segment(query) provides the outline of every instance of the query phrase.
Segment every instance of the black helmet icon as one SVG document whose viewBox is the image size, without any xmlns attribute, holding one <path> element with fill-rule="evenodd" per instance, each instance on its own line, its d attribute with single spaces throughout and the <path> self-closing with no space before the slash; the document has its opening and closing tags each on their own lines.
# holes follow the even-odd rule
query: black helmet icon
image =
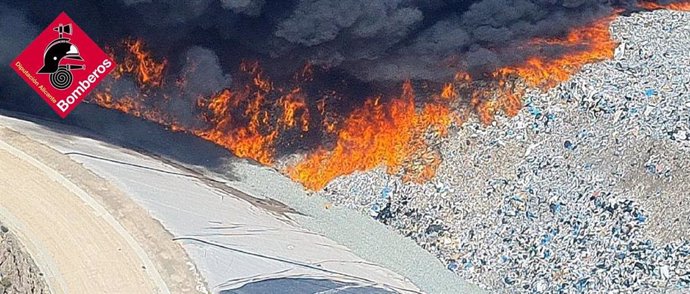
<svg viewBox="0 0 690 294">
<path fill-rule="evenodd" d="M 44 54 L 43 67 L 37 72 L 40 74 L 50 74 L 50 83 L 55 89 L 63 90 L 69 87 L 72 83 L 72 77 L 71 70 L 79 69 L 83 69 L 84 65 L 68 64 L 64 64 L 63 60 L 72 60 L 83 61 L 76 46 L 70 42 L 70 39 L 62 37 L 65 34 L 72 35 L 71 24 L 64 25 L 60 24 L 52 30 L 59 32 L 59 37 L 51 42 L 45 49 Z"/>
</svg>

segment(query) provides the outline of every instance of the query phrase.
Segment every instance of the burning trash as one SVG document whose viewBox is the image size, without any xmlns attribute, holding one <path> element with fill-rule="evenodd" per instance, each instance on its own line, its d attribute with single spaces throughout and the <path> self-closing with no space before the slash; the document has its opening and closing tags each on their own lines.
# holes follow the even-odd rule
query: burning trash
<svg viewBox="0 0 690 294">
<path fill-rule="evenodd" d="M 464 52 L 465 56 L 454 56 L 451 66 L 462 68 L 463 64 L 468 71 L 459 70 L 452 74 L 451 81 L 438 83 L 439 78 L 425 79 L 410 79 L 400 82 L 386 82 L 401 88 L 355 97 L 338 91 L 341 85 L 329 89 L 324 80 L 333 78 L 334 69 L 327 63 L 317 60 L 308 61 L 294 71 L 291 78 L 274 81 L 258 61 L 242 61 L 228 86 L 187 97 L 181 103 L 175 92 L 185 92 L 185 78 L 168 76 L 168 59 L 150 51 L 142 39 L 131 39 L 111 47 L 112 57 L 121 60 L 111 83 L 93 97 L 92 102 L 107 108 L 115 109 L 162 124 L 173 130 L 189 132 L 227 148 L 239 157 L 248 158 L 266 165 L 276 165 L 288 151 L 304 154 L 303 159 L 284 168 L 286 174 L 311 189 L 320 189 L 336 177 L 354 172 L 367 170 L 383 165 L 392 173 L 414 181 L 423 181 L 433 177 L 436 167 L 442 160 L 426 138 L 429 132 L 444 136 L 452 125 L 458 126 L 474 113 L 485 124 L 490 123 L 498 112 L 513 117 L 523 106 L 522 97 L 528 88 L 549 89 L 566 80 L 585 64 L 612 58 L 617 45 L 610 37 L 609 23 L 626 8 L 600 8 L 595 17 L 576 26 L 565 27 L 563 33 L 540 35 L 536 33 L 521 39 L 510 40 L 510 46 L 487 51 L 487 56 L 476 56 L 474 51 Z M 131 77 L 137 86 L 131 93 L 118 95 L 113 92 L 122 77 Z M 499 56 L 512 62 L 497 61 L 492 64 L 473 65 L 488 56 Z M 181 118 L 171 106 L 187 103 L 185 112 L 192 112 Z M 483 8 L 482 2 L 468 7 L 466 18 Z M 656 9 L 662 6 L 653 7 L 651 2 L 641 2 L 637 6 L 643 9 Z M 685 2 L 665 5 L 672 9 L 684 9 Z M 414 85 L 423 85 L 423 97 L 416 96 Z M 276 34 L 287 35 L 288 27 L 282 27 Z M 413 163 L 415 158 L 428 158 L 422 163 Z M 342 104 L 348 104 L 349 111 L 343 111 Z M 448 71 L 442 64 L 440 71 Z M 466 60 L 458 64 L 457 58 Z M 343 79 L 352 79 L 347 74 Z"/>
<path fill-rule="evenodd" d="M 687 50 L 689 1 L 497 0 L 450 1 L 356 0 L 137 1 L 123 0 L 61 5 L 103 45 L 114 71 L 87 97 L 86 121 L 104 113 L 216 149 L 224 160 L 228 153 L 266 167 L 259 169 L 284 181 L 285 187 L 327 199 L 328 214 L 340 207 L 354 208 L 412 240 L 444 262 L 447 269 L 489 290 L 529 293 L 639 291 L 690 288 L 687 210 L 679 188 L 689 179 L 686 155 L 690 145 Z M 50 77 L 56 90 L 70 86 L 72 70 L 94 71 L 79 64 L 83 52 L 70 41 L 71 26 L 56 26 L 58 38 L 45 49 L 39 74 Z M 28 32 L 47 15 L 39 3 L 0 4 L 7 46 L 29 42 L 19 32 Z M 8 98 L 2 108 L 40 114 L 30 99 Z M 0 93 L 13 97 L 24 95 L 2 72 Z M 94 17 L 104 9 L 113 9 L 107 17 Z M 232 162 L 243 168 L 254 164 Z"/>
<path fill-rule="evenodd" d="M 116 60 L 117 70 L 89 100 L 103 107 L 114 109 L 164 125 L 175 131 L 189 132 L 226 148 L 238 156 L 282 169 L 287 175 L 311 189 L 320 189 L 337 176 L 384 166 L 392 173 L 413 181 L 433 178 L 435 168 L 442 160 L 434 149 L 432 137 L 445 136 L 449 130 L 474 117 L 488 125 L 499 112 L 511 118 L 522 108 L 524 92 L 532 88 L 547 90 L 566 80 L 586 64 L 612 58 L 617 44 L 611 39 L 608 26 L 617 15 L 643 10 L 667 9 L 688 10 L 688 1 L 653 2 L 649 1 L 598 2 L 589 1 L 554 3 L 481 1 L 430 4 L 402 1 L 324 1 L 254 1 L 209 3 L 146 4 L 126 1 L 111 17 L 132 20 L 118 24 L 119 28 L 103 35 L 111 56 Z M 70 47 L 65 56 L 78 58 L 78 50 Z M 285 158 L 292 154 L 300 154 L 301 160 L 289 160 L 285 168 Z"/>
</svg>

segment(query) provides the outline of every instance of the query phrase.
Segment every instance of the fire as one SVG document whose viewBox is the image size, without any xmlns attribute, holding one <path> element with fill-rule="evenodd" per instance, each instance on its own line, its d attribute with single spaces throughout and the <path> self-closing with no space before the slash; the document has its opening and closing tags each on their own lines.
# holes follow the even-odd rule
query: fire
<svg viewBox="0 0 690 294">
<path fill-rule="evenodd" d="M 440 95 L 443 98 L 448 99 L 452 99 L 457 98 L 457 92 L 455 91 L 455 87 L 453 83 L 446 83 L 444 86 Z"/>
<path fill-rule="evenodd" d="M 527 45 L 539 48 L 561 48 L 564 54 L 556 57 L 531 56 L 525 62 L 516 65 L 499 68 L 491 74 L 492 81 L 490 87 L 482 86 L 476 86 L 470 95 L 470 105 L 477 113 L 481 122 L 485 124 L 490 123 L 499 109 L 509 116 L 517 115 L 522 106 L 522 98 L 527 87 L 537 88 L 545 90 L 567 80 L 583 66 L 587 64 L 612 58 L 617 43 L 610 38 L 609 25 L 621 11 L 616 11 L 614 14 L 582 27 L 574 28 L 564 38 L 537 39 L 531 40 Z M 455 79 L 462 83 L 473 83 L 466 73 L 458 73 Z"/>
<path fill-rule="evenodd" d="M 638 3 L 639 7 L 644 9 L 651 10 L 665 9 L 681 11 L 690 11 L 690 1 L 685 1 L 667 4 L 660 4 L 655 2 L 647 1 L 642 1 Z"/>
<path fill-rule="evenodd" d="M 242 93 L 233 93 L 228 90 L 224 90 L 205 104 L 210 113 L 207 120 L 212 127 L 206 130 L 193 130 L 192 132 L 201 137 L 224 147 L 230 150 L 239 157 L 250 158 L 267 165 L 273 163 L 273 144 L 277 136 L 277 131 L 267 127 L 267 113 L 257 109 L 263 98 L 260 95 L 250 102 L 246 110 L 250 114 L 248 125 L 242 126 L 236 122 L 232 113 L 233 106 L 249 97 L 246 92 Z"/>
<path fill-rule="evenodd" d="M 285 136 L 299 140 L 316 131 L 330 143 L 316 148 L 282 170 L 286 175 L 310 189 L 319 190 L 336 177 L 382 166 L 390 173 L 400 175 L 406 180 L 419 182 L 431 179 L 442 160 L 439 150 L 433 147 L 434 138 L 447 135 L 451 124 L 460 124 L 471 114 L 476 114 L 482 123 L 489 124 L 500 110 L 507 116 L 515 116 L 522 107 L 522 98 L 528 88 L 548 89 L 566 80 L 586 64 L 611 58 L 616 45 L 609 32 L 609 24 L 620 11 L 616 11 L 612 15 L 585 26 L 573 29 L 563 37 L 531 40 L 525 46 L 561 49 L 562 54 L 557 56 L 531 56 L 522 63 L 497 69 L 484 79 L 474 81 L 470 74 L 458 71 L 454 81 L 441 85 L 434 96 L 417 99 L 411 81 L 403 83 L 401 95 L 392 98 L 379 95 L 367 99 L 356 109 L 344 116 L 329 110 L 328 99 L 340 96 L 334 92 L 321 92 L 322 97 L 309 97 L 301 85 L 312 82 L 315 67 L 308 63 L 294 74 L 292 84 L 284 88 L 275 85 L 262 70 L 258 62 L 243 62 L 240 67 L 240 73 L 233 75 L 236 85 L 229 89 L 221 89 L 214 95 L 199 98 L 195 106 L 201 124 L 192 127 L 178 124 L 173 114 L 164 113 L 165 105 L 170 102 L 168 97 L 152 97 L 152 89 L 162 87 L 167 64 L 166 60 L 156 61 L 140 40 L 124 42 L 125 56 L 114 76 L 116 80 L 126 75 L 131 76 L 140 87 L 142 92 L 132 97 L 113 97 L 109 87 L 93 96 L 92 101 L 104 107 L 118 110 L 162 124 L 176 131 L 189 132 L 226 148 L 239 157 L 252 159 L 264 165 L 282 166 L 276 152 Z M 182 81 L 165 87 L 181 87 Z"/>
<path fill-rule="evenodd" d="M 416 109 L 414 93 L 410 82 L 406 82 L 403 86 L 403 93 L 399 98 L 395 98 L 385 104 L 381 102 L 381 97 L 369 98 L 363 106 L 349 115 L 338 132 L 336 146 L 331 150 L 319 149 L 294 166 L 287 169 L 287 173 L 292 179 L 301 183 L 307 188 L 316 190 L 322 188 L 334 178 L 357 171 L 365 171 L 376 167 L 382 164 L 388 167 L 390 173 L 400 172 L 404 162 L 410 158 L 414 158 L 413 154 L 428 148 L 422 137 L 431 126 L 445 133 L 450 123 L 450 111 L 439 106 L 427 106 L 419 114 Z M 415 174 L 406 174 L 410 179 L 423 181 L 434 175 L 435 166 L 428 170 L 423 170 Z M 432 161 L 436 160 L 440 162 L 440 158 L 433 158 Z"/>
<path fill-rule="evenodd" d="M 103 107 L 117 110 L 167 126 L 172 130 L 189 132 L 231 150 L 238 157 L 249 158 L 266 165 L 274 163 L 276 139 L 283 131 L 297 129 L 302 132 L 309 132 L 310 115 L 305 98 L 299 87 L 286 92 L 275 88 L 270 80 L 265 77 L 258 63 L 242 63 L 239 70 L 247 76 L 248 83 L 237 89 L 224 89 L 212 97 L 199 97 L 195 109 L 202 113 L 200 120 L 204 122 L 206 127 L 187 127 L 178 123 L 172 115 L 165 112 L 166 106 L 170 102 L 168 97 L 150 97 L 152 88 L 162 86 L 163 76 L 167 61 L 157 62 L 148 51 L 143 49 L 142 41 L 125 41 L 125 58 L 114 74 L 115 81 L 125 75 L 133 76 L 142 91 L 136 95 L 114 98 L 111 92 L 111 85 L 106 84 L 103 91 L 98 92 L 92 97 L 92 101 Z M 311 71 L 310 66 L 306 66 L 298 77 L 307 80 Z M 279 96 L 274 104 L 269 103 L 268 96 Z M 276 112 L 282 113 L 277 121 L 273 120 L 272 115 Z M 178 81 L 175 86 L 184 88 L 184 81 Z"/>
<path fill-rule="evenodd" d="M 559 57 L 548 59 L 538 56 L 532 56 L 525 62 L 519 65 L 501 68 L 493 73 L 494 78 L 501 79 L 508 76 L 515 75 L 522 79 L 529 87 L 550 88 L 561 82 L 566 81 L 571 75 L 579 70 L 583 65 L 612 58 L 617 43 L 612 40 L 609 30 L 610 24 L 618 13 L 583 27 L 576 28 L 569 32 L 565 38 L 553 39 L 535 39 L 530 42 L 529 46 L 546 47 L 563 47 L 567 53 Z"/>
<path fill-rule="evenodd" d="M 309 130 L 309 113 L 304 97 L 300 92 L 299 87 L 287 95 L 280 98 L 277 103 L 283 108 L 283 114 L 279 122 L 290 128 L 296 127 L 297 123 L 305 133 Z"/>
<path fill-rule="evenodd" d="M 112 75 L 116 80 L 121 78 L 124 75 L 131 75 L 135 77 L 142 91 L 135 96 L 118 97 L 114 100 L 110 90 L 112 86 L 112 81 L 103 83 L 104 91 L 96 92 L 91 99 L 99 105 L 103 107 L 117 110 L 171 127 L 171 129 L 176 130 L 178 126 L 171 122 L 171 118 L 166 114 L 156 110 L 155 107 L 148 106 L 146 103 L 150 90 L 154 88 L 159 88 L 162 84 L 167 63 L 168 61 L 164 59 L 158 63 L 151 54 L 143 49 L 143 44 L 141 40 L 125 40 L 122 45 L 125 47 L 128 54 L 118 64 Z M 113 59 L 115 58 L 112 48 L 106 48 Z"/>
<path fill-rule="evenodd" d="M 129 53 L 118 65 L 113 75 L 117 78 L 126 73 L 131 73 L 135 74 L 141 86 L 160 87 L 162 84 L 167 61 L 156 62 L 149 52 L 145 51 L 141 40 L 128 40 L 123 42 Z"/>
<path fill-rule="evenodd" d="M 279 98 L 274 106 L 282 107 L 283 114 L 277 122 L 273 122 L 270 117 L 272 109 L 267 103 L 267 96 L 274 94 L 274 88 L 270 80 L 264 77 L 258 63 L 243 63 L 240 69 L 251 76 L 251 82 L 238 91 L 225 90 L 207 101 L 202 100 L 199 107 L 208 111 L 204 119 L 211 128 L 200 130 L 192 130 L 196 135 L 229 149 L 238 157 L 249 158 L 268 166 L 274 162 L 275 148 L 275 142 L 279 135 L 281 130 L 294 128 L 297 124 L 296 116 L 300 111 L 300 128 L 304 131 L 308 131 L 308 124 L 309 114 L 305 107 L 306 105 L 299 88 L 294 89 L 286 95 Z"/>
</svg>

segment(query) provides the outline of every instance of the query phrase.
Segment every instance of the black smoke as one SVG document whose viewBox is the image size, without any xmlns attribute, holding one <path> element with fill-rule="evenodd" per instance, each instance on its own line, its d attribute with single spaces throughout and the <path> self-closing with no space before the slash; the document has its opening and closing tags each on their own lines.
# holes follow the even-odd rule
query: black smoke
<svg viewBox="0 0 690 294">
<path fill-rule="evenodd" d="M 187 1 L 183 0 L 103 0 L 97 1 L 4 1 L 0 6 L 0 63 L 5 67 L 0 73 L 0 105 L 6 108 L 48 110 L 7 65 L 32 39 L 63 10 L 101 46 L 117 44 L 128 38 L 142 39 L 157 57 L 170 61 L 166 75 L 173 81 L 184 77 L 188 82 L 184 92 L 174 94 L 181 98 L 180 109 L 188 108 L 199 95 L 207 95 L 230 85 L 241 60 L 259 60 L 270 77 L 278 81 L 288 79 L 307 62 L 326 70 L 320 83 L 338 85 L 342 88 L 356 84 L 364 92 L 408 79 L 435 81 L 449 80 L 457 70 L 467 71 L 478 77 L 498 67 L 520 62 L 540 48 L 524 48 L 525 41 L 535 37 L 560 37 L 576 26 L 580 26 L 610 14 L 615 7 L 634 8 L 635 0 L 485 0 L 463 1 L 441 0 L 205 0 Z M 126 92 L 139 90 L 123 80 L 115 91 Z M 548 54 L 557 54 L 558 50 L 550 49 Z"/>
</svg>

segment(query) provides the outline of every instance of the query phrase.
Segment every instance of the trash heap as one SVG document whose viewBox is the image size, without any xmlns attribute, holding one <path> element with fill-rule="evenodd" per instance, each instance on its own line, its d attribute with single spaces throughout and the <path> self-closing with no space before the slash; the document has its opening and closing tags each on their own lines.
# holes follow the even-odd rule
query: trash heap
<svg viewBox="0 0 690 294">
<path fill-rule="evenodd" d="M 690 291 L 690 134 L 690 13 L 660 10 L 623 16 L 612 23 L 611 31 L 620 44 L 613 60 L 587 66 L 569 81 L 545 93 L 534 90 L 526 95 L 524 109 L 514 118 L 498 117 L 489 127 L 471 121 L 455 129 L 447 138 L 439 139 L 443 162 L 433 180 L 425 184 L 406 183 L 380 169 L 339 178 L 318 193 L 328 198 L 335 204 L 360 210 L 412 239 L 446 263 L 449 270 L 493 292 L 519 292 L 544 293 L 597 291 Z"/>
</svg>

